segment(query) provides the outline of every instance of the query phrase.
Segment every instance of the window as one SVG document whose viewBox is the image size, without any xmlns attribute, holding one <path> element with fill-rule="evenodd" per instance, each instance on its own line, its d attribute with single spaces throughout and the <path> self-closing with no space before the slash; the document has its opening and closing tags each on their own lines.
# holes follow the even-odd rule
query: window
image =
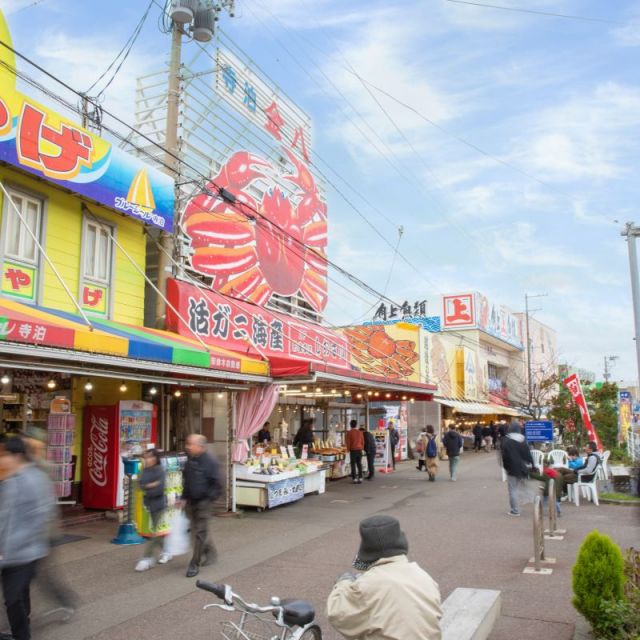
<svg viewBox="0 0 640 640">
<path fill-rule="evenodd" d="M 84 258 L 83 277 L 89 280 L 106 284 L 109 284 L 111 276 L 112 246 L 112 229 L 101 223 L 85 219 L 83 244 L 84 252 Z"/>
<path fill-rule="evenodd" d="M 34 236 L 40 243 L 43 202 L 38 199 L 16 191 L 9 191 L 11 199 L 20 213 L 20 217 L 14 207 L 7 201 L 5 209 L 6 222 L 5 231 L 5 256 L 34 265 L 38 263 L 39 251 Z"/>
</svg>

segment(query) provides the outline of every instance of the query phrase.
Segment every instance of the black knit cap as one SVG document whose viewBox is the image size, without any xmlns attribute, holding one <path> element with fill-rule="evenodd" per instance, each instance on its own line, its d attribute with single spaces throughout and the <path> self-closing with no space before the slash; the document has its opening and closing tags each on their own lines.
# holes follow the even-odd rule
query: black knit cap
<svg viewBox="0 0 640 640">
<path fill-rule="evenodd" d="M 394 517 L 383 515 L 377 515 L 364 519 L 360 524 L 361 543 L 358 553 L 357 560 L 367 564 L 375 562 L 383 558 L 408 554 L 408 544 L 405 534 L 400 528 L 399 521 Z"/>
</svg>

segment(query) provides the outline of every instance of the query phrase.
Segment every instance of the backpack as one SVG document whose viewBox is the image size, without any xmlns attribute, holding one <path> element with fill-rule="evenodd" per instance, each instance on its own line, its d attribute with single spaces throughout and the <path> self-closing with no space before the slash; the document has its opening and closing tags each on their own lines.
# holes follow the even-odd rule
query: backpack
<svg viewBox="0 0 640 640">
<path fill-rule="evenodd" d="M 435 437 L 431 437 L 428 442 L 426 453 L 428 457 L 432 458 L 437 457 L 437 446 L 435 441 Z"/>
<path fill-rule="evenodd" d="M 425 448 L 424 443 L 424 439 L 423 437 L 419 437 L 419 438 L 416 442 L 416 451 L 419 455 L 420 454 L 424 453 Z"/>
</svg>

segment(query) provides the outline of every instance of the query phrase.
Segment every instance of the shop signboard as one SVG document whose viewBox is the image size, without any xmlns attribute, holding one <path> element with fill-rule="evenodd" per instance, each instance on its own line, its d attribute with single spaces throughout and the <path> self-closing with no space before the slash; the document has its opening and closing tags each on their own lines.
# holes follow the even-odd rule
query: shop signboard
<svg viewBox="0 0 640 640">
<path fill-rule="evenodd" d="M 553 441 L 553 425 L 552 421 L 527 421 L 525 424 L 525 437 L 528 442 L 549 442 Z"/>
<path fill-rule="evenodd" d="M 464 395 L 465 399 L 478 399 L 478 373 L 479 375 L 476 353 L 471 349 L 464 346 L 462 351 L 464 360 Z"/>
<path fill-rule="evenodd" d="M 75 330 L 52 325 L 42 322 L 33 322 L 31 318 L 21 317 L 19 313 L 9 315 L 5 310 L 0 310 L 0 340 L 4 340 L 34 344 L 67 348 L 74 348 Z"/>
<path fill-rule="evenodd" d="M 594 425 L 591 420 L 587 404 L 578 375 L 574 373 L 563 380 L 563 384 L 566 386 L 579 409 L 584 426 L 587 431 L 590 441 L 596 442 L 598 449 L 602 451 L 602 445 Z"/>
<path fill-rule="evenodd" d="M 417 300 L 412 303 L 406 300 L 399 306 L 382 302 L 377 308 L 373 317 L 373 321 L 384 321 L 397 319 L 398 320 L 408 318 L 423 318 L 427 316 L 427 299 L 422 300 Z"/>
<path fill-rule="evenodd" d="M 627 438 L 629 429 L 631 428 L 632 422 L 632 399 L 630 391 L 621 390 L 618 395 L 618 442 L 624 442 Z"/>
<path fill-rule="evenodd" d="M 131 155 L 16 90 L 15 57 L 12 51 L 3 46 L 0 56 L 0 160 L 139 220 L 169 232 L 173 227 L 174 184 L 172 178 Z M 0 39 L 10 46 L 12 41 L 4 17 L 0 11 Z"/>
<path fill-rule="evenodd" d="M 295 477 L 271 483 L 266 483 L 267 493 L 267 506 L 270 508 L 302 499 L 304 496 L 304 477 Z"/>
<path fill-rule="evenodd" d="M 459 294 L 447 295 L 442 297 L 442 330 L 471 329 L 480 330 L 509 344 L 519 349 L 523 348 L 520 323 L 518 319 L 507 307 L 496 305 L 485 296 L 476 292 L 467 292 Z"/>
<path fill-rule="evenodd" d="M 167 326 L 169 330 L 188 337 L 199 336 L 208 344 L 243 353 L 253 352 L 269 358 L 285 358 L 302 362 L 316 362 L 347 369 L 351 369 L 348 357 L 348 343 L 344 337 L 325 328 L 225 296 L 220 293 L 175 280 L 168 280 L 168 299 L 172 308 L 167 308 Z M 174 309 L 184 321 L 180 321 Z"/>
<path fill-rule="evenodd" d="M 19 298 L 25 301 L 35 302 L 37 287 L 37 275 L 38 271 L 35 266 L 29 266 L 12 261 L 5 260 L 2 265 L 2 284 L 1 289 L 3 294 Z"/>
<path fill-rule="evenodd" d="M 82 288 L 81 305 L 84 311 L 99 315 L 106 316 L 108 312 L 109 289 L 105 286 L 94 284 L 84 284 Z"/>
</svg>

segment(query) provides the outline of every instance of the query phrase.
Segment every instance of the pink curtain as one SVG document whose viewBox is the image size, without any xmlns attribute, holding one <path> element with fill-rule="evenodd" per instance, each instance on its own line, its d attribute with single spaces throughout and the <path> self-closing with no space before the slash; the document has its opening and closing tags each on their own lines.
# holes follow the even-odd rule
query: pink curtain
<svg viewBox="0 0 640 640">
<path fill-rule="evenodd" d="M 279 385 L 269 385 L 255 388 L 239 393 L 236 408 L 236 427 L 232 458 L 233 462 L 243 463 L 247 458 L 249 450 L 248 440 L 253 434 L 257 433 L 272 413 L 278 399 Z"/>
</svg>

